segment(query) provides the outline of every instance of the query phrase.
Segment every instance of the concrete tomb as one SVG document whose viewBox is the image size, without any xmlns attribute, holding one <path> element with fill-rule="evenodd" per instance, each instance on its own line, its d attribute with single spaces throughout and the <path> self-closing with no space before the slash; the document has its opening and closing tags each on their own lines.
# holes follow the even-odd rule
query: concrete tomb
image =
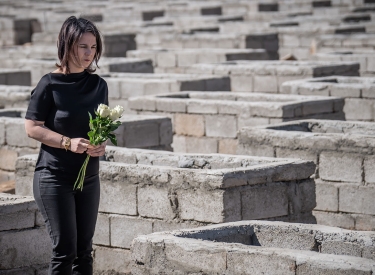
<svg viewBox="0 0 375 275">
<path fill-rule="evenodd" d="M 375 135 L 375 127 L 373 123 L 365 122 L 333 121 L 321 120 L 300 120 L 302 121 L 288 122 L 270 126 L 248 127 L 242 128 L 239 133 L 239 139 L 238 154 L 245 155 L 275 157 L 279 158 L 294 157 L 314 161 L 317 165 L 315 173 L 317 205 L 315 209 L 314 214 L 319 224 L 342 227 L 347 229 L 366 230 L 375 230 L 375 209 L 373 201 L 375 194 L 375 178 L 374 174 L 375 160 L 374 153 Z"/>
<path fill-rule="evenodd" d="M 278 93 L 281 85 L 286 81 L 316 77 L 321 77 L 334 75 L 351 76 L 359 76 L 359 63 L 353 62 L 340 62 L 308 61 L 229 61 L 215 64 L 199 64 L 193 65 L 185 70 L 188 73 L 201 73 L 217 75 L 225 75 L 230 77 L 231 81 L 231 91 L 240 92 L 255 92 Z"/>
<path fill-rule="evenodd" d="M 129 107 L 139 114 L 153 114 L 167 116 L 172 119 L 174 134 L 173 147 L 175 152 L 202 153 L 235 153 L 237 148 L 237 131 L 245 126 L 271 124 L 283 121 L 295 120 L 307 118 L 338 119 L 345 119 L 342 109 L 345 99 L 330 97 L 322 97 L 291 95 L 283 95 L 252 93 L 200 92 L 188 92 L 177 94 L 135 97 L 129 99 Z"/>
<path fill-rule="evenodd" d="M 326 77 L 291 81 L 285 82 L 281 85 L 280 93 L 287 94 L 313 95 L 341 97 L 345 99 L 344 111 L 346 120 L 361 121 L 375 121 L 375 78 L 365 77 L 352 77 L 332 76 L 330 77 Z"/>
<path fill-rule="evenodd" d="M 202 227 L 194 229 L 155 233 L 138 237 L 133 240 L 132 253 L 132 274 L 219 274 L 248 275 L 274 274 L 291 275 L 314 274 L 372 274 L 375 270 L 375 233 L 344 230 L 338 228 L 325 226 L 261 221 L 243 221 Z"/>
<path fill-rule="evenodd" d="M 180 68 L 185 68 L 198 63 L 213 63 L 236 60 L 268 60 L 269 58 L 267 52 L 263 49 L 215 49 L 209 48 L 205 49 L 199 48 L 201 49 L 166 49 L 144 50 L 129 51 L 126 56 L 137 58 L 147 58 L 151 59 L 155 68 L 155 72 L 160 73 L 176 73 L 184 71 Z"/>
</svg>

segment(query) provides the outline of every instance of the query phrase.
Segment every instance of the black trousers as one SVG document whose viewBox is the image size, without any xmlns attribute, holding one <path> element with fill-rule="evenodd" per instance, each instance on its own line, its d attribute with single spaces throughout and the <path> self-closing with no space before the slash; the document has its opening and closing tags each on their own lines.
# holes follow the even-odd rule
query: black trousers
<svg viewBox="0 0 375 275">
<path fill-rule="evenodd" d="M 82 191 L 74 191 L 73 187 L 75 180 L 56 175 L 47 170 L 35 171 L 33 186 L 34 197 L 44 219 L 50 236 L 52 241 L 52 246 L 53 250 L 48 275 L 91 275 L 93 271 L 92 265 L 93 261 L 92 256 L 92 240 L 94 233 L 97 217 L 100 194 L 100 188 L 99 175 L 90 176 L 85 179 Z"/>
</svg>

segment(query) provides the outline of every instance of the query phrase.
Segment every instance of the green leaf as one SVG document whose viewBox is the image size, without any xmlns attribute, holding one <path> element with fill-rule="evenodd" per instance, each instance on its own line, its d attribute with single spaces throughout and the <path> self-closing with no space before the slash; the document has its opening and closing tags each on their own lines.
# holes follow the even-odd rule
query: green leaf
<svg viewBox="0 0 375 275">
<path fill-rule="evenodd" d="M 114 145 L 117 146 L 117 140 L 115 136 L 109 136 L 109 138 Z"/>
</svg>

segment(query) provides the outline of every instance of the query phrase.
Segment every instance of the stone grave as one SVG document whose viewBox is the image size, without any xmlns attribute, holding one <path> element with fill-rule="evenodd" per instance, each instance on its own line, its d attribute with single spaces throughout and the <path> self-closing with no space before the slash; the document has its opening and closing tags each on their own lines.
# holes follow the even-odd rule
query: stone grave
<svg viewBox="0 0 375 275">
<path fill-rule="evenodd" d="M 138 237 L 133 240 L 132 253 L 132 274 L 164 274 L 168 275 L 181 274 L 219 274 L 248 275 L 274 274 L 291 275 L 314 274 L 373 274 L 375 270 L 375 233 L 344 230 L 337 228 L 317 225 L 294 224 L 279 222 L 255 221 L 244 221 L 201 227 L 194 229 L 155 233 Z"/>
<path fill-rule="evenodd" d="M 341 51 L 366 51 L 366 52 L 374 50 L 375 42 L 375 34 L 369 34 L 350 34 L 346 35 L 342 34 L 323 35 L 316 37 L 316 48 L 318 53 L 323 53 Z"/>
<path fill-rule="evenodd" d="M 151 59 L 129 58 L 120 58 L 118 57 L 114 58 L 102 57 L 99 62 L 98 67 L 95 73 L 102 74 L 114 72 L 137 73 L 153 73 L 153 67 Z M 7 66 L 14 69 L 30 71 L 31 75 L 31 84 L 36 86 L 39 81 L 44 75 L 57 69 L 55 64 L 58 63 L 58 59 L 54 58 L 46 58 L 38 59 L 28 58 L 26 59 L 14 59 L 10 62 L 8 62 Z M 55 48 L 55 56 L 57 51 Z"/>
<path fill-rule="evenodd" d="M 198 91 L 230 91 L 230 78 L 227 76 L 217 76 L 205 74 L 149 74 L 127 73 L 112 73 L 101 75 L 106 81 L 108 85 L 109 97 L 109 103 L 114 106 L 118 104 L 124 107 L 126 113 L 133 113 L 128 106 L 128 99 L 135 96 L 150 95 L 165 93 L 172 93 L 189 90 Z"/>
<path fill-rule="evenodd" d="M 215 63 L 236 60 L 268 60 L 269 58 L 267 52 L 263 49 L 201 49 L 166 49 L 144 50 L 129 51 L 127 54 L 128 57 L 138 58 L 151 59 L 155 68 L 155 73 L 177 73 L 182 72 L 185 68 L 198 63 Z"/>
<path fill-rule="evenodd" d="M 314 214 L 319 224 L 342 227 L 347 229 L 366 230 L 375 230 L 375 209 L 373 201 L 375 194 L 374 160 L 375 128 L 374 123 L 364 122 L 334 121 L 321 120 L 303 120 L 292 122 L 288 122 L 275 125 L 254 127 L 245 127 L 240 130 L 239 137 L 238 154 L 245 155 L 274 157 L 278 158 L 295 157 L 313 161 L 318 165 L 315 172 L 317 205 L 315 209 Z"/>
<path fill-rule="evenodd" d="M 153 114 L 171 117 L 174 130 L 173 147 L 175 152 L 200 153 L 224 153 L 235 154 L 237 147 L 237 131 L 246 126 L 274 124 L 278 122 L 308 118 L 337 119 L 345 119 L 342 109 L 345 99 L 339 98 L 290 95 L 263 94 L 259 93 L 187 92 L 166 95 L 135 97 L 129 99 L 129 108 L 140 114 Z"/>
<path fill-rule="evenodd" d="M 354 61 L 360 63 L 360 75 L 364 77 L 371 77 L 375 75 L 375 55 L 371 49 L 366 51 L 341 51 L 322 53 L 318 53 L 313 56 L 314 59 L 319 60 L 332 61 L 336 62 L 341 61 L 347 62 Z"/>
<path fill-rule="evenodd" d="M 188 73 L 201 73 L 217 75 L 226 75 L 230 77 L 231 81 L 231 91 L 238 92 L 255 92 L 278 93 L 280 88 L 281 84 L 287 81 L 299 79 L 336 75 L 349 76 L 359 76 L 359 63 L 353 62 L 338 62 L 312 61 L 229 61 L 215 64 L 196 64 L 185 70 Z"/>
<path fill-rule="evenodd" d="M 311 212 L 315 205 L 315 182 L 310 177 L 316 168 L 313 162 L 293 159 L 281 159 L 228 155 L 182 154 L 168 152 L 121 148 L 108 146 L 106 150 L 106 161 L 102 161 L 100 170 L 101 186 L 101 199 L 96 231 L 94 239 L 95 249 L 94 269 L 107 275 L 109 271 L 126 273 L 131 261 L 130 249 L 133 238 L 139 235 L 168 230 L 197 227 L 202 225 L 252 219 L 260 219 L 315 223 Z M 17 161 L 16 192 L 31 195 L 32 177 L 37 155 L 19 157 Z"/>
<path fill-rule="evenodd" d="M 285 82 L 281 85 L 281 89 L 280 93 L 287 94 L 312 95 L 327 96 L 341 97 L 345 98 L 345 103 L 343 111 L 344 111 L 346 120 L 359 121 L 375 121 L 375 112 L 374 108 L 375 100 L 375 78 L 365 77 L 352 77 L 332 76 L 330 77 L 316 78 L 291 81 Z"/>
</svg>

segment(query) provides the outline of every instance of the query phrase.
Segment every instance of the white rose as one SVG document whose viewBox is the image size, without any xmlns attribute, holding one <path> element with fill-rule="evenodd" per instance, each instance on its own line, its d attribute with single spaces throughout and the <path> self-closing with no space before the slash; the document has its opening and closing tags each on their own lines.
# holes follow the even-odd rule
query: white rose
<svg viewBox="0 0 375 275">
<path fill-rule="evenodd" d="M 97 111 L 100 117 L 105 118 L 109 116 L 110 114 L 110 109 L 107 105 L 103 104 L 100 104 L 98 107 Z"/>
<path fill-rule="evenodd" d="M 121 117 L 124 111 L 124 108 L 121 106 L 117 105 L 115 108 L 111 109 L 110 114 L 110 119 L 113 121 Z"/>
</svg>

